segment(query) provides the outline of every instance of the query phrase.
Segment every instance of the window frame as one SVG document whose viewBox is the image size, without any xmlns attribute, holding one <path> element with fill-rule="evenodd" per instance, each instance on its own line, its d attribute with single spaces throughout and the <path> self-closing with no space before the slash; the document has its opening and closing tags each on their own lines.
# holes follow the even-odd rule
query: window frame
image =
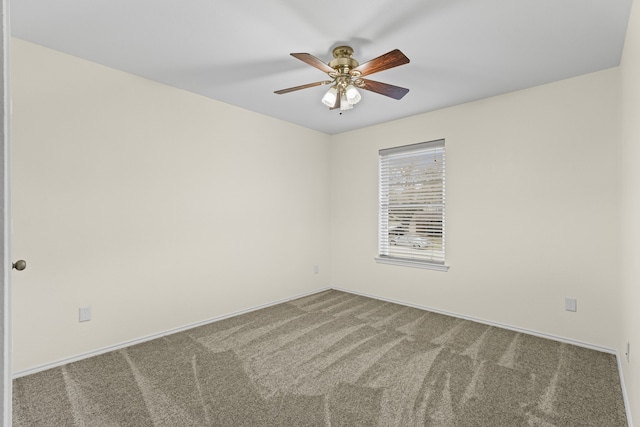
<svg viewBox="0 0 640 427">
<path fill-rule="evenodd" d="M 446 263 L 445 256 L 446 176 L 445 143 L 444 139 L 430 141 L 378 150 L 378 254 L 374 261 L 378 263 L 429 269 L 441 271 L 448 271 L 449 267 Z M 402 245 L 392 244 L 389 222 L 389 195 L 392 188 L 388 182 L 392 172 L 388 169 L 394 167 L 399 168 L 402 163 L 397 163 L 399 159 L 414 159 L 418 162 L 419 172 L 433 175 L 433 168 L 428 168 L 425 158 L 441 159 L 441 165 L 435 170 L 438 175 L 435 181 L 441 181 L 441 186 L 436 193 L 438 198 L 434 201 L 423 202 L 418 204 L 436 206 L 436 210 L 442 213 L 434 220 L 441 225 L 433 231 L 416 231 L 412 234 L 407 231 L 408 240 L 412 238 L 422 241 L 427 237 L 419 237 L 420 233 L 428 237 L 427 244 L 431 243 L 434 239 L 433 234 L 442 234 L 435 238 L 436 247 L 441 248 L 431 252 L 435 256 L 429 257 L 427 253 L 422 252 L 423 248 L 414 244 L 410 247 L 406 243 Z M 432 189 L 423 189 L 421 195 L 432 200 L 433 196 Z M 423 213 L 423 223 L 431 219 L 432 214 Z M 418 227 L 415 223 L 419 223 L 420 217 L 414 220 L 414 227 Z M 403 246 L 399 249 L 391 249 L 392 246 Z M 402 203 L 407 206 L 411 209 L 411 203 Z"/>
</svg>

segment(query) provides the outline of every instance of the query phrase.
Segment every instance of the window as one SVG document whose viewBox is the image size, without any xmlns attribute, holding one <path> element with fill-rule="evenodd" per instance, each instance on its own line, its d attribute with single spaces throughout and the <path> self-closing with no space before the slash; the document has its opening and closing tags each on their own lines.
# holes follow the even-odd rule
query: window
<svg viewBox="0 0 640 427">
<path fill-rule="evenodd" d="M 444 265 L 445 259 L 445 152 L 444 139 L 406 146 L 379 150 L 379 256 L 375 259 L 379 262 L 434 269 L 446 271 L 448 267 Z"/>
</svg>

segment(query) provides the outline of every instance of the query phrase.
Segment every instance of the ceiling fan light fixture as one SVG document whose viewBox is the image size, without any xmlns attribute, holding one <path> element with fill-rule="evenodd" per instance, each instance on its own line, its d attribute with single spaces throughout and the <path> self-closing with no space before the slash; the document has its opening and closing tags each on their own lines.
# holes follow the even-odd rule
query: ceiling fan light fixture
<svg viewBox="0 0 640 427">
<path fill-rule="evenodd" d="M 409 63 L 409 60 L 398 48 L 362 64 L 352 58 L 353 50 L 350 46 L 339 46 L 333 49 L 334 59 L 327 64 L 309 53 L 291 53 L 292 56 L 314 67 L 327 74 L 331 80 L 320 81 L 292 87 L 275 91 L 276 94 L 283 94 L 322 85 L 331 85 L 320 101 L 331 110 L 338 109 L 342 111 L 352 109 L 354 105 L 361 101 L 361 95 L 358 89 L 366 90 L 398 100 L 408 93 L 409 89 L 363 78 L 365 76 Z"/>
<path fill-rule="evenodd" d="M 331 108 L 335 105 L 338 94 L 336 86 L 332 86 L 325 94 L 322 99 L 322 103 L 327 106 Z"/>
<path fill-rule="evenodd" d="M 347 102 L 351 105 L 354 105 L 358 103 L 361 99 L 361 95 L 354 85 L 353 84 L 349 84 L 346 88 L 345 90 Z"/>
</svg>

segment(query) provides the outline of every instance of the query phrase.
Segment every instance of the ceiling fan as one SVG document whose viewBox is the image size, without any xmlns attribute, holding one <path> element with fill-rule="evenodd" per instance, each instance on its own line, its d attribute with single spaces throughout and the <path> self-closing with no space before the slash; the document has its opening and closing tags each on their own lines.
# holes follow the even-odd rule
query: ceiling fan
<svg viewBox="0 0 640 427">
<path fill-rule="evenodd" d="M 399 100 L 407 93 L 409 89 L 363 78 L 365 76 L 388 69 L 409 63 L 409 60 L 400 50 L 396 49 L 362 64 L 351 57 L 353 50 L 350 46 L 339 46 L 333 49 L 333 60 L 326 64 L 309 53 L 290 53 L 296 58 L 328 74 L 331 79 L 275 91 L 276 94 L 283 94 L 299 90 L 322 85 L 332 85 L 322 99 L 322 103 L 331 109 L 350 110 L 362 97 L 356 88 L 367 90 Z"/>
</svg>

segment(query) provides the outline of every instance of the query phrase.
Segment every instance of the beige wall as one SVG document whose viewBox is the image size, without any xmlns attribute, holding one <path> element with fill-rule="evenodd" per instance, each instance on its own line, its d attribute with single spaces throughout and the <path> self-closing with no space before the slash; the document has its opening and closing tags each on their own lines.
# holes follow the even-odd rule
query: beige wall
<svg viewBox="0 0 640 427">
<path fill-rule="evenodd" d="M 14 372 L 134 339 L 328 286 L 329 270 L 328 136 L 14 39 L 12 48 L 13 122 L 13 255 L 28 260 L 28 269 L 13 276 Z M 78 323 L 78 307 L 92 306 L 93 321 Z M 315 263 L 320 265 L 320 275 L 312 274 Z"/>
<path fill-rule="evenodd" d="M 629 400 L 632 404 L 633 419 L 640 424 L 640 245 L 640 90 L 640 4 L 636 1 L 633 7 L 627 35 L 621 67 L 622 97 L 622 194 L 621 219 L 620 223 L 622 240 L 622 291 L 620 305 L 622 309 L 622 327 L 617 348 L 622 356 L 622 364 Z M 624 355 L 627 341 L 631 344 L 630 358 L 628 363 Z"/>
<path fill-rule="evenodd" d="M 332 282 L 334 286 L 424 306 L 610 348 L 617 347 L 616 331 L 619 323 L 618 276 L 618 207 L 619 69 L 612 69 L 334 136 L 331 142 Z M 377 150 L 383 148 L 439 139 L 446 139 L 447 167 L 446 257 L 451 269 L 447 273 L 375 263 L 377 219 Z M 578 298 L 578 312 L 572 313 L 564 310 L 564 297 Z"/>
</svg>

